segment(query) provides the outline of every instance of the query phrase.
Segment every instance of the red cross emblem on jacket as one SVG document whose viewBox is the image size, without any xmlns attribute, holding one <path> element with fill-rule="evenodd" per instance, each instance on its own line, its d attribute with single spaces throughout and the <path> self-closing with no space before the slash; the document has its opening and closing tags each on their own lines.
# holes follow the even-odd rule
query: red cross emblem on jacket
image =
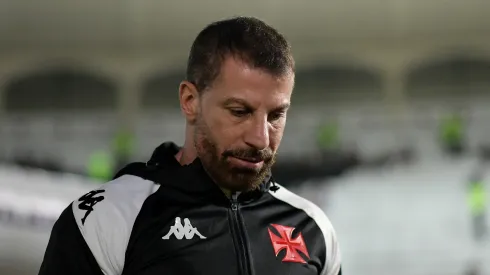
<svg viewBox="0 0 490 275">
<path fill-rule="evenodd" d="M 282 262 L 286 262 L 307 263 L 300 254 L 301 251 L 309 260 L 309 255 L 301 232 L 296 238 L 292 239 L 292 234 L 295 229 L 294 227 L 285 226 L 276 224 L 271 224 L 277 231 L 281 235 L 278 236 L 269 229 L 268 230 L 272 243 L 276 257 L 278 256 L 279 252 L 285 249 L 286 250 L 286 254 L 282 261 Z"/>
</svg>

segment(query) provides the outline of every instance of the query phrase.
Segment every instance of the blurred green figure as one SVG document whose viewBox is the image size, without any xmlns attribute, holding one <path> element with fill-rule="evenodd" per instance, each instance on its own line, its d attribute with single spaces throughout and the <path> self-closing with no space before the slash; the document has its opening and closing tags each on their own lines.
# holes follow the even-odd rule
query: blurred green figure
<svg viewBox="0 0 490 275">
<path fill-rule="evenodd" d="M 88 176 L 92 179 L 99 181 L 106 182 L 111 180 L 113 176 L 114 172 L 114 167 L 112 155 L 103 151 L 96 151 L 90 155 L 87 168 Z"/>
<path fill-rule="evenodd" d="M 487 199 L 486 192 L 481 171 L 477 171 L 471 178 L 468 186 L 467 201 L 471 214 L 472 218 L 473 228 L 474 237 L 476 241 L 480 241 L 486 236 L 487 230 L 486 219 Z"/>
<path fill-rule="evenodd" d="M 134 146 L 134 136 L 131 131 L 123 130 L 118 132 L 115 136 L 113 145 L 114 147 L 114 155 L 116 170 L 120 170 L 130 162 L 133 154 Z"/>
<path fill-rule="evenodd" d="M 339 136 L 338 125 L 335 123 L 324 123 L 319 129 L 317 136 L 317 145 L 321 151 L 327 151 L 338 150 L 340 146 L 340 141 Z"/>
<path fill-rule="evenodd" d="M 464 148 L 464 141 L 465 135 L 464 130 L 464 123 L 462 117 L 458 114 L 453 114 L 442 119 L 440 129 L 440 139 L 444 150 L 451 154 L 459 154 L 463 152 Z"/>
</svg>

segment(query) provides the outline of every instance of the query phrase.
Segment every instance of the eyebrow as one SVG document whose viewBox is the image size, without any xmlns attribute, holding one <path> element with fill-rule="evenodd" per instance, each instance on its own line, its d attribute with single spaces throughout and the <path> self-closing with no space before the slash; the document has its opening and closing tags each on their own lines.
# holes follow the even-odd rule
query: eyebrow
<svg viewBox="0 0 490 275">
<path fill-rule="evenodd" d="M 233 98 L 228 98 L 228 99 L 224 101 L 223 105 L 226 106 L 234 104 L 238 104 L 242 105 L 247 108 L 252 109 L 254 109 L 248 102 L 242 99 L 231 97 Z M 276 112 L 285 110 L 289 108 L 290 107 L 290 103 L 284 103 L 279 106 L 275 108 L 272 112 Z"/>
<path fill-rule="evenodd" d="M 243 105 L 248 108 L 252 108 L 249 103 L 242 99 L 238 98 L 237 98 L 231 97 L 233 98 L 229 98 L 224 101 L 223 105 L 228 106 L 226 105 L 238 104 Z"/>
<path fill-rule="evenodd" d="M 290 105 L 290 103 L 285 103 L 283 104 L 282 104 L 278 107 L 273 110 L 273 112 L 283 111 L 289 109 Z"/>
</svg>

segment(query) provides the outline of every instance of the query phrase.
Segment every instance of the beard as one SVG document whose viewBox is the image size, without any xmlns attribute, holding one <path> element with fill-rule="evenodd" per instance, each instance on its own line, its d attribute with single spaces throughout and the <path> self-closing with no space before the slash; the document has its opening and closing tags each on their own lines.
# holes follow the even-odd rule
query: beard
<svg viewBox="0 0 490 275">
<path fill-rule="evenodd" d="M 218 186 L 230 191 L 235 192 L 248 191 L 257 189 L 260 185 L 270 173 L 276 158 L 276 154 L 269 148 L 258 150 L 252 147 L 242 148 L 230 148 L 221 153 L 208 125 L 204 122 L 202 118 L 199 118 L 196 124 L 194 135 L 194 144 L 199 158 L 205 170 Z M 263 160 L 262 167 L 255 169 L 249 168 L 235 167 L 231 165 L 228 159 L 229 157 L 255 159 Z"/>
</svg>

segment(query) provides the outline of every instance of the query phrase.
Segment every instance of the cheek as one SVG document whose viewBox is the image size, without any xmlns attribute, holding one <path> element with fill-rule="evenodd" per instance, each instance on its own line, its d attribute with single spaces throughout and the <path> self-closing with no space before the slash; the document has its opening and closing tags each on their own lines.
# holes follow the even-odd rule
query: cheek
<svg viewBox="0 0 490 275">
<path fill-rule="evenodd" d="M 210 134 L 213 138 L 220 153 L 226 150 L 232 149 L 237 142 L 240 138 L 243 128 L 238 125 L 234 123 L 229 119 L 229 115 L 225 114 L 220 114 L 209 118 L 208 126 L 209 128 Z"/>
<path fill-rule="evenodd" d="M 237 147 L 241 147 L 242 145 L 241 141 L 242 139 L 242 134 L 243 128 L 240 127 L 235 125 L 228 125 L 224 127 L 223 127 L 221 132 L 220 132 L 218 137 L 220 140 L 222 145 L 221 149 L 226 150 L 236 149 Z"/>
<path fill-rule="evenodd" d="M 284 130 L 284 126 L 280 126 L 282 127 L 271 127 L 271 129 L 269 132 L 269 140 L 271 149 L 275 151 L 276 150 L 277 150 L 281 142 L 283 136 Z"/>
</svg>

